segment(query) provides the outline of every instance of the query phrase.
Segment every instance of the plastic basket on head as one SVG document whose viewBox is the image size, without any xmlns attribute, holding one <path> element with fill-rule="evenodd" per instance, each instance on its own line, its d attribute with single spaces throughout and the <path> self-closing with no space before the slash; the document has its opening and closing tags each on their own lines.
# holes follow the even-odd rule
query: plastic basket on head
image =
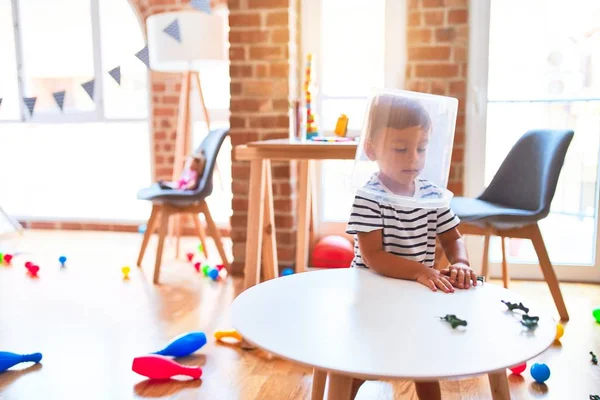
<svg viewBox="0 0 600 400">
<path fill-rule="evenodd" d="M 398 90 L 381 89 L 374 92 L 369 100 L 360 140 L 350 181 L 351 187 L 360 196 L 382 203 L 409 208 L 441 208 L 448 207 L 453 195 L 447 188 L 458 105 L 458 100 L 450 97 Z"/>
</svg>

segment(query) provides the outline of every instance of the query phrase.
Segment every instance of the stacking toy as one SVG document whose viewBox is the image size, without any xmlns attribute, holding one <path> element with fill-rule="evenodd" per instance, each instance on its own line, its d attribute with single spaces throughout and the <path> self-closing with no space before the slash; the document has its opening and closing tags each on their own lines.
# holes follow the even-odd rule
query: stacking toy
<svg viewBox="0 0 600 400">
<path fill-rule="evenodd" d="M 189 262 L 191 262 L 193 260 L 194 254 L 192 253 L 187 253 L 186 255 Z"/>
<path fill-rule="evenodd" d="M 155 380 L 167 380 L 174 376 L 181 375 L 188 376 L 194 379 L 199 379 L 202 374 L 202 369 L 199 367 L 190 367 L 182 365 L 166 357 L 159 355 L 148 355 L 134 358 L 132 365 L 132 370 L 139 374 Z"/>
<path fill-rule="evenodd" d="M 33 264 L 33 263 L 29 261 L 27 262 L 26 262 L 24 266 L 25 266 L 25 268 L 29 269 Z"/>
<path fill-rule="evenodd" d="M 597 323 L 600 323 L 600 308 L 593 310 L 593 315 L 596 320 Z"/>
<path fill-rule="evenodd" d="M 15 365 L 21 363 L 26 362 L 30 362 L 39 363 L 42 358 L 42 354 L 40 353 L 26 354 L 22 355 L 14 353 L 8 352 L 0 352 L 0 373 L 5 371 Z"/>
<path fill-rule="evenodd" d="M 28 268 L 29 274 L 33 277 L 38 277 L 39 266 L 31 264 Z"/>
<path fill-rule="evenodd" d="M 124 266 L 123 268 L 122 266 L 123 279 L 125 280 L 129 279 L 130 267 L 128 266 Z"/>
<path fill-rule="evenodd" d="M 64 267 L 67 260 L 67 257 L 63 255 L 59 257 L 59 261 L 61 265 L 61 267 Z"/>
<path fill-rule="evenodd" d="M 193 353 L 205 345 L 207 341 L 206 336 L 203 332 L 191 332 L 189 333 L 183 334 L 175 338 L 162 350 L 152 353 L 157 355 L 179 357 L 184 357 Z"/>
<path fill-rule="evenodd" d="M 4 263 L 3 262 L 3 253 L 0 253 L 0 264 Z"/>
<path fill-rule="evenodd" d="M 530 371 L 531 375 L 536 382 L 540 383 L 544 383 L 550 376 L 550 370 L 548 366 L 546 364 L 542 363 L 536 363 L 531 367 Z"/>
<path fill-rule="evenodd" d="M 281 276 L 285 276 L 294 274 L 294 273 L 293 269 L 289 268 L 286 268 L 282 271 Z"/>
<path fill-rule="evenodd" d="M 511 368 L 509 368 L 512 373 L 516 375 L 520 375 L 526 370 L 527 364 L 525 363 L 522 364 Z"/>
<path fill-rule="evenodd" d="M 213 281 L 217 281 L 219 276 L 219 271 L 216 269 L 211 269 L 208 273 L 208 275 Z"/>
<path fill-rule="evenodd" d="M 210 266 L 209 265 L 205 265 L 202 267 L 202 271 L 204 276 L 208 276 L 209 270 L 210 270 Z"/>
<path fill-rule="evenodd" d="M 200 262 L 196 262 L 194 265 L 194 269 L 195 268 L 197 272 L 200 272 L 201 264 Z"/>
<path fill-rule="evenodd" d="M 224 330 L 216 331 L 214 334 L 215 339 L 221 342 L 223 338 L 231 338 L 235 339 L 239 341 L 242 341 L 242 337 L 240 333 L 235 330 L 231 329 L 233 330 Z"/>
<path fill-rule="evenodd" d="M 5 264 L 10 265 L 11 263 L 11 261 L 13 257 L 11 254 L 4 254 L 3 259 Z"/>
<path fill-rule="evenodd" d="M 558 322 L 556 330 L 555 340 L 558 340 L 563 336 L 564 332 L 564 326 Z"/>
</svg>

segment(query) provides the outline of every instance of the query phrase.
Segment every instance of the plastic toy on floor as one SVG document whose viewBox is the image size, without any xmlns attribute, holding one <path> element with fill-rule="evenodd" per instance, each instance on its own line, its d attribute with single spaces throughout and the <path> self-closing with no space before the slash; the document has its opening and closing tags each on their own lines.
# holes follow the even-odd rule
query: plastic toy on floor
<svg viewBox="0 0 600 400">
<path fill-rule="evenodd" d="M 214 336 L 216 340 L 221 342 L 228 343 L 240 343 L 243 339 L 240 333 L 233 329 L 229 330 L 222 330 L 214 332 Z"/>
<path fill-rule="evenodd" d="M 65 267 L 66 261 L 67 261 L 67 257 L 63 255 L 64 256 L 60 256 L 58 260 L 61 265 L 61 267 Z"/>
<path fill-rule="evenodd" d="M 188 376 L 194 379 L 199 379 L 202 375 L 202 369 L 199 367 L 193 367 L 182 365 L 164 356 L 158 355 L 148 355 L 134 358 L 132 365 L 132 371 L 153 380 L 166 380 L 178 375 Z"/>
<path fill-rule="evenodd" d="M 536 382 L 539 383 L 543 383 L 547 380 L 549 379 L 551 373 L 549 368 L 546 364 L 542 363 L 536 363 L 531 367 L 530 371 L 531 375 Z"/>
<path fill-rule="evenodd" d="M 0 373 L 3 372 L 17 364 L 27 362 L 39 363 L 42 358 L 42 353 L 24 354 L 23 355 L 9 352 L 0 352 Z"/>
<path fill-rule="evenodd" d="M 527 366 L 526 362 L 522 364 L 511 368 L 509 368 L 512 373 L 516 375 L 520 375 L 526 370 Z"/>
<path fill-rule="evenodd" d="M 163 349 L 152 354 L 155 354 L 164 356 L 181 357 L 187 356 L 198 350 L 205 345 L 207 341 L 206 336 L 203 332 L 190 332 L 181 335 L 175 338 Z"/>
</svg>

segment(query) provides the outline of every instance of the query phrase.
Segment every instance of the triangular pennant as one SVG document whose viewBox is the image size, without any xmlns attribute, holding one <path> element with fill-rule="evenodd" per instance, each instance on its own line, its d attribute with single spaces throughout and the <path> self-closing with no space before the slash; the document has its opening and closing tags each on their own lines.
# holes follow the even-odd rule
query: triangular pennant
<svg viewBox="0 0 600 400">
<path fill-rule="evenodd" d="M 92 100 L 93 102 L 94 100 L 94 81 L 93 79 L 89 81 L 82 84 L 81 85 L 87 93 Z"/>
<path fill-rule="evenodd" d="M 34 109 L 36 103 L 37 97 L 24 97 L 23 99 L 29 111 L 31 117 L 33 115 Z"/>
<path fill-rule="evenodd" d="M 181 44 L 181 40 L 180 33 L 178 19 L 175 19 L 172 23 L 167 26 L 163 31 L 176 40 Z"/>
<path fill-rule="evenodd" d="M 63 111 L 64 102 L 66 91 L 58 91 L 60 92 L 56 92 L 52 93 L 53 96 L 55 100 L 61 111 Z"/>
<path fill-rule="evenodd" d="M 121 84 L 121 73 L 120 66 L 118 66 L 113 69 L 108 72 L 119 85 Z"/>
<path fill-rule="evenodd" d="M 211 12 L 210 1 L 208 0 L 191 0 L 191 6 L 196 9 L 203 12 L 210 14 Z"/>
<path fill-rule="evenodd" d="M 146 44 L 146 46 L 135 54 L 136 57 L 145 64 L 147 68 L 150 68 L 149 59 L 149 54 L 148 47 Z"/>
</svg>

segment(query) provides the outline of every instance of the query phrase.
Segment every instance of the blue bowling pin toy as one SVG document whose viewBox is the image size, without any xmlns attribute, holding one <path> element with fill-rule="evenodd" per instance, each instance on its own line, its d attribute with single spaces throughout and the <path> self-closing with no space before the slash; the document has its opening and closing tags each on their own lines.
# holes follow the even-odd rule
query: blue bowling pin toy
<svg viewBox="0 0 600 400">
<path fill-rule="evenodd" d="M 152 353 L 165 356 L 180 357 L 184 357 L 193 353 L 205 345 L 207 341 L 206 336 L 203 332 L 191 332 L 189 333 L 183 334 L 175 338 L 162 350 Z"/>
<path fill-rule="evenodd" d="M 24 355 L 8 352 L 0 352 L 0 373 L 3 372 L 17 364 L 25 362 L 30 362 L 39 363 L 42 358 L 42 353 L 24 354 Z"/>
</svg>

